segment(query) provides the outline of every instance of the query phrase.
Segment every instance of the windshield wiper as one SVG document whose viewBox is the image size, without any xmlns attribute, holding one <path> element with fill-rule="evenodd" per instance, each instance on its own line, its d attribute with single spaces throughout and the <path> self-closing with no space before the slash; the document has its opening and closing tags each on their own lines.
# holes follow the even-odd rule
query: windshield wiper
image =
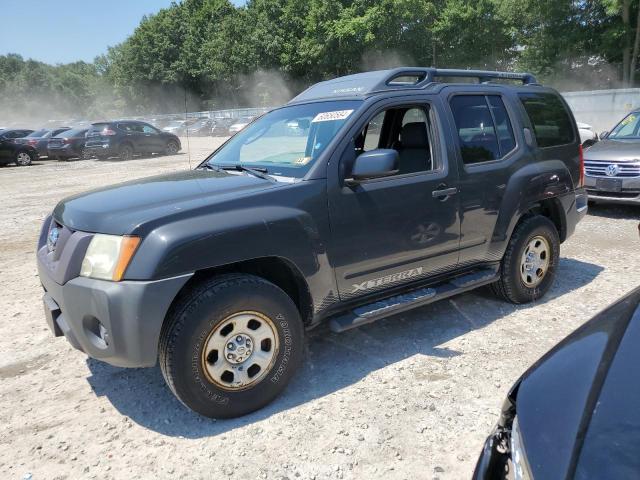
<svg viewBox="0 0 640 480">
<path fill-rule="evenodd" d="M 276 180 L 268 174 L 268 169 L 261 167 L 248 167 L 240 164 L 232 165 L 217 165 L 205 164 L 208 168 L 212 169 L 225 170 L 234 170 L 248 173 L 259 178 L 260 178 L 274 182 L 276 182 Z"/>
</svg>

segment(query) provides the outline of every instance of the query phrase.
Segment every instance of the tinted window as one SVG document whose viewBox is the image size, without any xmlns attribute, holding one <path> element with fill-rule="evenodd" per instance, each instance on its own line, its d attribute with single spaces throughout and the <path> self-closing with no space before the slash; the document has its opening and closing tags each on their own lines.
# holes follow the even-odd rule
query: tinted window
<svg viewBox="0 0 640 480">
<path fill-rule="evenodd" d="M 84 136 L 87 131 L 86 127 L 85 129 L 72 129 L 64 131 L 57 135 L 55 136 L 58 137 L 63 137 L 67 138 L 80 137 Z"/>
<path fill-rule="evenodd" d="M 38 137 L 42 137 L 48 133 L 50 131 L 46 129 L 42 129 L 33 132 L 26 136 L 29 137 L 33 138 Z"/>
<path fill-rule="evenodd" d="M 574 132 L 570 116 L 561 100 L 556 95 L 549 93 L 521 93 L 519 96 L 532 124 L 536 138 L 539 147 L 547 147 L 568 144 L 574 142 Z"/>
<path fill-rule="evenodd" d="M 452 98 L 450 102 L 460 142 L 460 148 L 464 164 L 470 164 L 499 159 L 501 155 L 493 119 L 486 97 L 482 95 L 459 95 Z"/>
<path fill-rule="evenodd" d="M 498 139 L 501 157 L 503 157 L 515 147 L 515 140 L 511 123 L 508 116 L 505 106 L 500 96 L 495 95 L 491 95 L 487 97 L 497 132 Z"/>
</svg>

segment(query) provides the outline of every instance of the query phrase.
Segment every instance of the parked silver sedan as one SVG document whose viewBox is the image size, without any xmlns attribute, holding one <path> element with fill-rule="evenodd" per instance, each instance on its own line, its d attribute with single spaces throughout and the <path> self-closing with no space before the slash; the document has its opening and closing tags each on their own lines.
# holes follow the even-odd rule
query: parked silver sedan
<svg viewBox="0 0 640 480">
<path fill-rule="evenodd" d="M 585 185 L 589 195 L 589 199 L 596 202 L 640 205 L 640 109 L 630 113 L 609 132 L 602 132 L 600 141 L 589 148 L 584 152 L 585 166 Z"/>
</svg>

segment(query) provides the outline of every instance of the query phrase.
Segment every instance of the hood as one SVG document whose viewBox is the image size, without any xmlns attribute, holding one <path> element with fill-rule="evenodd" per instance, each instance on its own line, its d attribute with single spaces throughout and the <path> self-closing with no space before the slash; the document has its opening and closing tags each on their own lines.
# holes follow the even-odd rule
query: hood
<svg viewBox="0 0 640 480">
<path fill-rule="evenodd" d="M 160 221 L 166 222 L 171 218 L 179 217 L 200 208 L 211 208 L 212 205 L 271 188 L 276 188 L 280 185 L 248 175 L 204 170 L 190 170 L 188 171 L 145 178 L 90 191 L 65 199 L 56 206 L 53 214 L 56 221 L 74 230 L 121 235 L 135 233 L 141 228 Z"/>
<path fill-rule="evenodd" d="M 640 139 L 636 140 L 626 140 L 604 139 L 587 149 L 584 154 L 585 160 L 621 161 L 638 161 L 640 158 Z"/>
<path fill-rule="evenodd" d="M 637 289 L 599 314 L 569 336 L 548 353 L 523 375 L 517 391 L 516 410 L 526 453 L 534 478 L 627 478 L 627 475 L 612 475 L 612 468 L 622 471 L 635 463 L 635 474 L 640 467 L 640 459 L 634 450 L 640 442 L 640 412 L 637 406 L 640 401 L 640 387 L 633 374 L 640 359 L 640 351 L 636 347 L 640 339 L 640 289 Z"/>
</svg>

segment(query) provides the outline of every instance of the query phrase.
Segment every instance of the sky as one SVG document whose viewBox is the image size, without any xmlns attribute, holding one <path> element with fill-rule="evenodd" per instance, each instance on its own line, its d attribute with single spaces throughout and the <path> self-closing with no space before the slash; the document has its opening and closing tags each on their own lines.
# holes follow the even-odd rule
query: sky
<svg viewBox="0 0 640 480">
<path fill-rule="evenodd" d="M 106 52 L 108 46 L 116 45 L 126 39 L 139 23 L 143 15 L 153 13 L 171 4 L 173 0 L 1 0 L 0 5 L 0 54 L 16 53 L 29 58 L 53 64 L 74 62 L 80 60 L 91 62 L 96 56 Z M 245 3 L 235 0 L 235 4 Z"/>
</svg>

